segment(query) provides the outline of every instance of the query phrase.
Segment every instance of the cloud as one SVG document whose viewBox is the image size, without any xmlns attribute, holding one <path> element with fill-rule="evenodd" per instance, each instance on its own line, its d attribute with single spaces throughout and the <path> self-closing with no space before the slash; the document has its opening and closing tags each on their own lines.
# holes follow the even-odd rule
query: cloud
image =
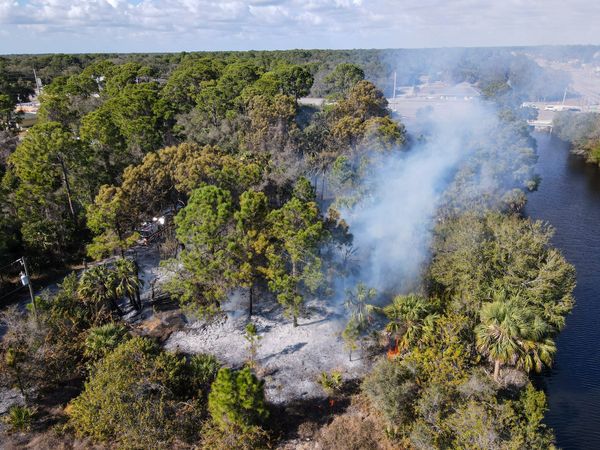
<svg viewBox="0 0 600 450">
<path fill-rule="evenodd" d="M 600 17 L 600 3 L 583 0 L 505 0 L 501 2 L 486 0 L 405 0 L 401 2 L 392 0 L 61 0 L 0 0 L 0 32 L 11 35 L 11 39 L 0 42 L 0 52 L 89 51 L 160 51 L 267 48 L 431 47 L 438 46 L 508 45 L 550 43 L 599 43 L 600 32 L 595 25 Z"/>
</svg>

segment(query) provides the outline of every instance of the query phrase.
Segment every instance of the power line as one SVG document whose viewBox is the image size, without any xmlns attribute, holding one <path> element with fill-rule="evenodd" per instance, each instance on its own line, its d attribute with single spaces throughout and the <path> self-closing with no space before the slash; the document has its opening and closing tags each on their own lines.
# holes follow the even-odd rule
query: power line
<svg viewBox="0 0 600 450">
<path fill-rule="evenodd" d="M 4 300 L 3 299 L 12 295 L 23 288 L 24 286 L 22 285 L 20 286 L 19 286 L 15 289 L 1 296 L 0 295 L 0 300 Z M 0 266 L 0 271 L 5 271 L 3 270 L 14 265 L 18 263 L 21 263 L 21 259 L 16 260 L 1 267 Z"/>
<path fill-rule="evenodd" d="M 0 271 L 4 270 L 5 268 L 21 262 L 21 259 L 18 259 L 16 260 L 1 267 L 0 266 Z"/>
<path fill-rule="evenodd" d="M 25 286 L 20 286 L 15 289 L 0 297 L 0 300 L 4 300 L 3 299 L 12 295 L 23 288 Z"/>
</svg>

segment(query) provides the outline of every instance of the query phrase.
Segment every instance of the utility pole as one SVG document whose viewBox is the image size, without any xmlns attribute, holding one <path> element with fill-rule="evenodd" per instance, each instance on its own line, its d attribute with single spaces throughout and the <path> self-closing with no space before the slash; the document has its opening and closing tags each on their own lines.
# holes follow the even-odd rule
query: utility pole
<svg viewBox="0 0 600 450">
<path fill-rule="evenodd" d="M 33 312 L 36 322 L 38 318 L 36 305 L 33 291 L 29 274 L 25 258 L 23 256 L 20 260 L 21 264 L 23 265 L 24 273 L 22 271 L 21 277 L 21 281 L 23 285 L 27 285 L 28 287 L 32 304 Z"/>
<path fill-rule="evenodd" d="M 33 70 L 35 83 L 36 85 L 36 95 L 39 95 L 41 92 L 43 86 L 42 85 L 41 79 L 37 77 L 37 74 L 34 66 Z"/>
</svg>

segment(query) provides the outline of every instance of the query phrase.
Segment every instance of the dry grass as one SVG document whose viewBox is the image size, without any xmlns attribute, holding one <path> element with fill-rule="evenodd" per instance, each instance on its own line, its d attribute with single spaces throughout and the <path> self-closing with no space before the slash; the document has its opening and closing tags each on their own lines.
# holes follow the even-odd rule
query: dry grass
<svg viewBox="0 0 600 450">
<path fill-rule="evenodd" d="M 372 417 L 354 413 L 349 413 L 337 417 L 328 425 L 321 429 L 318 438 L 316 448 L 324 450 L 336 450 L 340 449 L 351 450 L 391 450 L 398 447 L 393 446 L 384 434 L 382 424 Z"/>
</svg>

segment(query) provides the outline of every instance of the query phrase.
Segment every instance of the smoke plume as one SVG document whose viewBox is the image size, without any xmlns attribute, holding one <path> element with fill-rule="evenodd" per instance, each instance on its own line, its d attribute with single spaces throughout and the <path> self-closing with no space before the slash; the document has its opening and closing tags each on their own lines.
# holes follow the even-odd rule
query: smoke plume
<svg viewBox="0 0 600 450">
<path fill-rule="evenodd" d="M 506 185 L 506 177 L 497 174 L 498 167 L 511 169 L 499 161 L 489 160 L 481 153 L 482 149 L 498 147 L 494 131 L 501 126 L 493 108 L 480 102 L 458 102 L 442 112 L 433 112 L 427 119 L 426 124 L 421 123 L 425 137 L 417 141 L 408 151 L 394 152 L 379 159 L 363 182 L 367 193 L 357 205 L 341 212 L 348 222 L 361 263 L 358 275 L 343 281 L 344 287 L 350 287 L 360 281 L 381 292 L 390 291 L 394 293 L 411 291 L 418 288 L 424 266 L 428 260 L 430 244 L 438 210 L 449 199 L 443 195 L 453 185 L 455 197 L 461 195 L 461 186 L 468 186 L 469 192 L 478 191 L 479 195 L 509 189 L 516 186 L 497 186 L 498 182 Z M 523 152 L 523 145 L 506 146 L 502 159 L 513 159 L 510 153 L 513 148 Z M 473 158 L 481 159 L 477 164 L 473 164 Z M 455 184 L 460 173 L 461 184 Z M 499 152 L 489 152 L 493 156 Z M 455 203 L 461 199 L 454 198 Z"/>
</svg>

